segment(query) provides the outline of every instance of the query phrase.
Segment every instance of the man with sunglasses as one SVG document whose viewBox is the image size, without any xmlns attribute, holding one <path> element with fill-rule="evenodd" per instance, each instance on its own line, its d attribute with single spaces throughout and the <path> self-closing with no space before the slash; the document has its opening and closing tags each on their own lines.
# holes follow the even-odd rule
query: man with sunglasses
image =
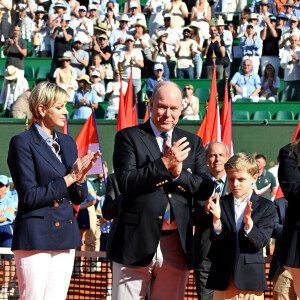
<svg viewBox="0 0 300 300">
<path fill-rule="evenodd" d="M 111 47 L 114 47 L 114 52 L 118 51 L 120 47 L 125 45 L 125 41 L 128 37 L 130 35 L 130 31 L 127 30 L 127 25 L 129 21 L 128 16 L 127 14 L 123 14 L 119 20 L 119 28 L 114 29 L 111 33 L 109 40 L 109 43 Z"/>
<path fill-rule="evenodd" d="M 298 38 L 298 42 L 300 38 L 300 31 L 297 27 L 298 23 L 298 20 L 296 16 L 292 16 L 289 21 L 289 24 L 290 30 L 281 35 L 281 37 L 279 43 L 279 49 L 281 49 L 285 47 L 289 47 L 291 45 L 290 42 L 290 38 L 292 35 L 296 35 Z"/>
<path fill-rule="evenodd" d="M 83 74 L 86 74 L 86 69 L 84 69 L 88 66 L 89 62 L 89 55 L 86 51 L 82 50 L 83 42 L 82 44 L 82 39 L 80 35 L 78 35 L 74 40 L 72 51 L 72 55 L 71 66 L 75 68 L 77 73 L 77 77 L 78 77 Z"/>
</svg>

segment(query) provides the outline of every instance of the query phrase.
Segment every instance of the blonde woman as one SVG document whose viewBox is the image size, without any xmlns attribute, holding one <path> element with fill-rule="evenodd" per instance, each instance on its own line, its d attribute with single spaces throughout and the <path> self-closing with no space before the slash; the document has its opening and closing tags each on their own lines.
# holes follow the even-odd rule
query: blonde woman
<svg viewBox="0 0 300 300">
<path fill-rule="evenodd" d="M 269 63 L 270 64 L 267 64 L 264 70 L 263 76 L 261 78 L 261 87 L 260 100 L 266 100 L 266 99 L 274 101 L 278 101 L 278 97 L 277 93 L 280 86 L 280 82 L 279 78 L 276 74 L 275 68 L 273 64 Z"/>
<path fill-rule="evenodd" d="M 183 104 L 183 109 L 181 115 L 182 115 L 182 119 L 189 120 L 200 120 L 199 113 L 199 98 L 195 96 L 194 95 L 194 87 L 190 84 L 188 84 L 184 86 L 184 94 L 185 96 L 182 102 Z"/>
</svg>

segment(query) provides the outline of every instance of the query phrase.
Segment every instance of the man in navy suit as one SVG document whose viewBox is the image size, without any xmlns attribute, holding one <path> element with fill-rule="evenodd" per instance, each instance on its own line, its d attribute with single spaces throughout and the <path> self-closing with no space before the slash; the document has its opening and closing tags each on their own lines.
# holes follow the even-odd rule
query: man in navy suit
<svg viewBox="0 0 300 300">
<path fill-rule="evenodd" d="M 153 96 L 150 100 L 151 119 L 144 124 L 119 131 L 116 136 L 113 159 L 116 177 L 122 197 L 120 205 L 120 211 L 110 231 L 111 245 L 107 256 L 113 261 L 113 299 L 124 299 L 125 294 L 127 300 L 144 299 L 149 283 L 151 288 L 150 295 L 151 299 L 183 299 L 189 272 L 193 265 L 192 197 L 196 192 L 201 193 L 204 199 L 209 197 L 213 190 L 213 184 L 209 177 L 208 170 L 204 157 L 204 150 L 201 139 L 192 133 L 186 132 L 176 127 L 182 108 L 182 92 L 176 84 L 169 82 L 160 82 L 154 87 Z"/>
<path fill-rule="evenodd" d="M 195 226 L 194 242 L 195 250 L 195 259 L 194 272 L 197 294 L 199 300 L 206 300 L 213 299 L 213 291 L 205 288 L 211 265 L 212 252 L 210 234 L 211 236 L 211 225 L 212 221 L 211 216 L 207 215 L 207 218 Z M 221 196 L 226 195 L 230 193 L 225 168 L 225 163 L 227 162 L 229 153 L 228 147 L 224 143 L 215 141 L 205 145 L 205 157 L 209 170 L 211 176 L 214 183 L 214 190 L 212 195 L 217 193 Z M 205 202 L 203 201 L 202 207 L 204 208 Z"/>
</svg>

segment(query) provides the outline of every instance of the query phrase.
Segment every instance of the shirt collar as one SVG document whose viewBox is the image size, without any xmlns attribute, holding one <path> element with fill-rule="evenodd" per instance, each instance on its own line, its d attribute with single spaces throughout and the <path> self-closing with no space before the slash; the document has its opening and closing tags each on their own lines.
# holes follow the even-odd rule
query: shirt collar
<svg viewBox="0 0 300 300">
<path fill-rule="evenodd" d="M 226 180 L 227 176 L 226 172 L 220 179 L 222 182 L 224 184 Z M 211 176 L 212 180 L 215 181 L 217 180 L 215 177 Z"/>
<path fill-rule="evenodd" d="M 253 190 L 251 190 L 250 194 L 247 196 L 246 196 L 244 200 L 240 202 L 241 201 L 239 201 L 234 197 L 233 196 L 234 200 L 234 203 L 238 205 L 242 204 L 242 203 L 246 204 L 249 200 L 250 202 L 250 200 L 252 196 Z"/>
<path fill-rule="evenodd" d="M 47 145 L 49 141 L 53 142 L 52 141 L 57 143 L 58 142 L 58 138 L 55 129 L 53 132 L 53 138 L 42 129 L 37 123 L 38 122 L 34 122 L 33 125 L 37 127 L 35 128 L 39 131 L 38 132 L 41 136 L 47 143 Z"/>
<path fill-rule="evenodd" d="M 156 137 L 160 136 L 160 135 L 162 132 L 157 129 L 157 128 L 152 121 L 151 117 L 150 119 L 150 124 L 152 129 L 155 136 Z M 172 129 L 166 132 L 171 139 L 172 137 L 173 129 L 175 128 L 172 128 Z"/>
</svg>

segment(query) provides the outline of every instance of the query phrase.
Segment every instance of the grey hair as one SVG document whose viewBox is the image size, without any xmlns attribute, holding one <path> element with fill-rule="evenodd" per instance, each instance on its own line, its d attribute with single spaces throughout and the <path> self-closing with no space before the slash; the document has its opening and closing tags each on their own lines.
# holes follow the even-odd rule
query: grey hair
<svg viewBox="0 0 300 300">
<path fill-rule="evenodd" d="M 217 141 L 212 141 L 214 142 L 211 142 L 207 144 L 206 143 L 205 150 L 205 158 L 207 158 L 208 152 L 211 146 L 215 144 L 220 144 L 224 146 L 226 151 L 226 156 L 230 155 L 229 154 L 229 150 L 228 147 L 225 143 Z"/>
</svg>

